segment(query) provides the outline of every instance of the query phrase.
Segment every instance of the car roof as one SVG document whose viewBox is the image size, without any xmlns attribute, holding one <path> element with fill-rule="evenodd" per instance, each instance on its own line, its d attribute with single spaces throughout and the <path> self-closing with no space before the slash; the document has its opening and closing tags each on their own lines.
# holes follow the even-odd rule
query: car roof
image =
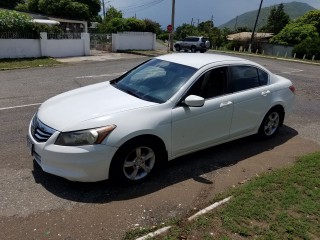
<svg viewBox="0 0 320 240">
<path fill-rule="evenodd" d="M 227 64 L 233 62 L 244 63 L 256 65 L 258 65 L 250 61 L 241 58 L 224 55 L 215 54 L 193 53 L 174 53 L 172 54 L 168 54 L 156 57 L 158 59 L 188 66 L 199 69 L 209 64 L 215 63 L 219 64 L 223 64 L 223 63 Z"/>
</svg>

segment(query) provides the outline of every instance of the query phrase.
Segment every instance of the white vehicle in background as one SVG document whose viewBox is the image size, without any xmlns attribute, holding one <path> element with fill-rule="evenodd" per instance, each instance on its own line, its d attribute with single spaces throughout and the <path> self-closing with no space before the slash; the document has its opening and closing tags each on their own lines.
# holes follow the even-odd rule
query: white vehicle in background
<svg viewBox="0 0 320 240">
<path fill-rule="evenodd" d="M 88 182 L 104 180 L 110 178 L 127 183 L 138 183 L 150 177 L 163 163 L 183 155 L 257 133 L 263 138 L 271 138 L 277 133 L 284 120 L 285 115 L 291 110 L 294 100 L 294 88 L 291 81 L 270 72 L 262 66 L 250 61 L 234 57 L 210 54 L 193 54 L 179 53 L 160 56 L 149 60 L 114 80 L 80 88 L 55 96 L 42 104 L 30 123 L 27 140 L 31 150 L 31 154 L 44 171 L 70 180 Z"/>
</svg>

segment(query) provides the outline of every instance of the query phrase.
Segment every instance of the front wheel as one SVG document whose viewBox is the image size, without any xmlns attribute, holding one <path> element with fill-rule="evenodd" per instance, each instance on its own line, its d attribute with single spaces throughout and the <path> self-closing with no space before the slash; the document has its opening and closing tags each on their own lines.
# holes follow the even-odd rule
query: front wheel
<svg viewBox="0 0 320 240">
<path fill-rule="evenodd" d="M 130 142 L 120 147 L 113 160 L 112 163 L 110 172 L 111 178 L 125 184 L 130 185 L 142 182 L 149 178 L 159 167 L 163 157 L 163 151 L 156 143 L 152 141 L 136 140 L 137 141 Z"/>
<path fill-rule="evenodd" d="M 264 118 L 259 129 L 259 133 L 258 133 L 261 138 L 266 139 L 273 137 L 278 131 L 280 126 L 281 126 L 283 119 L 283 112 L 279 110 L 281 109 L 275 108 L 269 111 Z"/>
</svg>

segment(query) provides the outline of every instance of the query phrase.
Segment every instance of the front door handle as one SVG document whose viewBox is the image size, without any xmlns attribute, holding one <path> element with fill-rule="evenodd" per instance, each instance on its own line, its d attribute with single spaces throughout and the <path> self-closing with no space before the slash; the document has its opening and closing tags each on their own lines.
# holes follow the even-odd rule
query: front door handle
<svg viewBox="0 0 320 240">
<path fill-rule="evenodd" d="M 261 94 L 262 96 L 266 96 L 271 93 L 270 92 L 269 90 L 268 90 L 264 91 L 262 91 Z"/>
<path fill-rule="evenodd" d="M 232 101 L 228 101 L 226 102 L 220 103 L 220 108 L 226 107 L 233 104 L 233 102 Z"/>
</svg>

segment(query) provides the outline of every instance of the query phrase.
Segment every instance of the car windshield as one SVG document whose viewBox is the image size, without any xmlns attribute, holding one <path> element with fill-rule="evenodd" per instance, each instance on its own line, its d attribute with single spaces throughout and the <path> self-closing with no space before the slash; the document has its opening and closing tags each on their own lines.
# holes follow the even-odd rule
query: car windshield
<svg viewBox="0 0 320 240">
<path fill-rule="evenodd" d="M 145 63 L 132 70 L 121 77 L 111 82 L 113 86 L 127 93 L 144 100 L 159 103 L 165 102 L 173 96 L 187 81 L 196 71 L 196 69 L 191 67 L 166 61 L 155 59 L 153 59 Z"/>
</svg>

